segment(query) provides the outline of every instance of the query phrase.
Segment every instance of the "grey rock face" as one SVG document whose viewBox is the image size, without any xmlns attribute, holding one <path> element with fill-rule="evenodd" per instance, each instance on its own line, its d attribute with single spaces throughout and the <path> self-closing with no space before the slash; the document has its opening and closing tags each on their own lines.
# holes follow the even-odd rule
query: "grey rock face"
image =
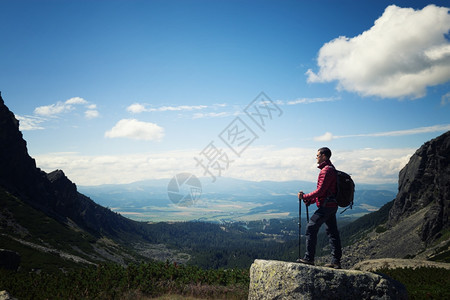
<svg viewBox="0 0 450 300">
<path fill-rule="evenodd" d="M 428 244 L 439 237 L 439 232 L 449 226 L 450 194 L 450 131 L 434 139 L 427 142 L 417 150 L 408 163 L 399 173 L 399 190 L 393 206 L 390 212 L 388 224 L 392 226 L 425 207 L 430 207 L 424 219 L 423 225 L 419 232 L 421 239 Z"/>
<path fill-rule="evenodd" d="M 352 270 L 338 270 L 322 267 L 309 266 L 303 264 L 269 260 L 255 260 L 251 267 L 250 274 L 249 300 L 272 299 L 374 299 L 407 299 L 407 293 L 405 287 L 401 284 L 393 280 L 374 273 Z"/>
<path fill-rule="evenodd" d="M 450 201 L 450 131 L 427 142 L 417 150 L 408 163 L 399 173 L 399 190 L 393 205 L 389 213 L 388 222 L 382 226 L 387 230 L 378 232 L 374 229 L 365 238 L 354 243 L 343 249 L 343 257 L 341 263 L 346 267 L 351 267 L 356 263 L 367 259 L 390 258 L 400 258 L 433 259 L 448 251 L 449 239 L 444 233 L 450 228 L 449 216 Z"/>
</svg>

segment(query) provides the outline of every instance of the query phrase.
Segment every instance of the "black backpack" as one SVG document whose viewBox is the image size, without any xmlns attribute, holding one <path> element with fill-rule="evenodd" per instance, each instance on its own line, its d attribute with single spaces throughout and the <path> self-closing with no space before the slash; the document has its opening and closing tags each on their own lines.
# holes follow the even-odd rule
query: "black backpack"
<svg viewBox="0 0 450 300">
<path fill-rule="evenodd" d="M 352 208 L 353 204 L 354 197 L 355 185 L 350 175 L 342 171 L 336 170 L 337 176 L 337 190 L 336 199 L 339 207 L 346 207 L 346 209 L 340 213 L 345 212 L 348 208 Z"/>
</svg>

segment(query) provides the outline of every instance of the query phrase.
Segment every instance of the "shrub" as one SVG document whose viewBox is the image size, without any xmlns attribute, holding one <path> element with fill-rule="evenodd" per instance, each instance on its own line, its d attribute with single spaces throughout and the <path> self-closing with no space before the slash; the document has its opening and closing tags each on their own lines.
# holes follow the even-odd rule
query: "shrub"
<svg viewBox="0 0 450 300">
<path fill-rule="evenodd" d="M 202 269 L 196 266 L 179 265 L 167 262 L 154 262 L 128 265 L 126 268 L 116 264 L 106 264 L 89 267 L 66 273 L 41 273 L 15 272 L 0 270 L 0 286 L 11 293 L 15 297 L 22 299 L 118 299 L 135 294 L 141 294 L 149 296 L 158 296 L 166 294 L 175 294 L 213 298 L 243 299 L 248 296 L 249 269 L 230 269 L 208 270 Z"/>
</svg>

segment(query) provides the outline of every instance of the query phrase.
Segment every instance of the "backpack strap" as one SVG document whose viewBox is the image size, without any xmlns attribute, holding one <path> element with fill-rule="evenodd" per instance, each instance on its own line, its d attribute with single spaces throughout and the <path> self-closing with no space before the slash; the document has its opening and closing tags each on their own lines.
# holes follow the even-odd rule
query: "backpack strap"
<svg viewBox="0 0 450 300">
<path fill-rule="evenodd" d="M 337 185 L 336 188 L 336 194 L 331 194 L 331 196 L 327 190 L 327 196 L 323 202 L 321 203 L 321 207 L 326 207 L 326 204 L 329 202 L 335 202 L 337 203 L 336 197 L 337 195 Z M 337 184 L 337 171 L 334 167 L 333 165 L 328 165 L 324 167 L 334 169 L 336 176 L 336 186 Z"/>
</svg>

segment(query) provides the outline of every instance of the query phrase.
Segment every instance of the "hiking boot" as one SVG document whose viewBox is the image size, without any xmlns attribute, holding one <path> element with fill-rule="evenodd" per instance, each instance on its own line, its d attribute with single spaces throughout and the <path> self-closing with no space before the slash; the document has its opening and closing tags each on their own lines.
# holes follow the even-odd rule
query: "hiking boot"
<svg viewBox="0 0 450 300">
<path fill-rule="evenodd" d="M 309 265 L 314 265 L 314 261 L 310 261 L 305 259 L 303 259 L 300 258 L 296 260 L 297 263 L 301 263 Z"/>
<path fill-rule="evenodd" d="M 331 264 L 326 264 L 323 266 L 330 268 L 337 269 L 341 269 L 341 267 L 340 263 L 329 263 Z"/>
</svg>

